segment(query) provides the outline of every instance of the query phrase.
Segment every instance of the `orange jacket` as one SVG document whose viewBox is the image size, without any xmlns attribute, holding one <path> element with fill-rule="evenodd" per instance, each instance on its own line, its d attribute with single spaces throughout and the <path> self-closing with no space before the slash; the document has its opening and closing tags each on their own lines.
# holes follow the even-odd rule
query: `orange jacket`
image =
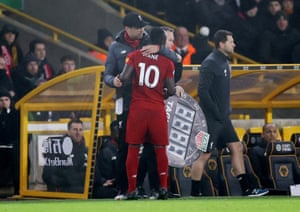
<svg viewBox="0 0 300 212">
<path fill-rule="evenodd" d="M 106 62 L 107 56 L 106 54 L 92 50 L 93 51 L 89 51 L 89 54 L 94 57 L 104 62 Z"/>
<path fill-rule="evenodd" d="M 182 57 L 182 64 L 185 65 L 190 65 L 191 63 L 191 56 L 196 53 L 196 49 L 194 48 L 192 44 L 188 44 L 187 47 L 187 53 L 184 57 L 183 59 Z M 174 44 L 172 48 L 175 52 L 176 49 L 176 47 Z"/>
</svg>

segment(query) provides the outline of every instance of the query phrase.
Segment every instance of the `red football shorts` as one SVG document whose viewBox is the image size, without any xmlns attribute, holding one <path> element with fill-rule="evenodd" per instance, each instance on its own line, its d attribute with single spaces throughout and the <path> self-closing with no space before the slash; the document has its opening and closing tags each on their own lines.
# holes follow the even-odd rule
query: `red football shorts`
<svg viewBox="0 0 300 212">
<path fill-rule="evenodd" d="M 143 144 L 147 134 L 147 141 L 155 145 L 169 145 L 168 138 L 168 126 L 167 122 L 166 113 L 164 106 L 143 108 L 139 105 L 131 104 L 130 108 L 127 121 L 126 134 L 126 142 L 129 144 Z"/>
</svg>

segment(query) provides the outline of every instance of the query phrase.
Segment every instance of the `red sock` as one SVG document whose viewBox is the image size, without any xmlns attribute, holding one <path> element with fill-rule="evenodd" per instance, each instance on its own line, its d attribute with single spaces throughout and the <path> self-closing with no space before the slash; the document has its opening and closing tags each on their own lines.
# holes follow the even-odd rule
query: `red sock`
<svg viewBox="0 0 300 212">
<path fill-rule="evenodd" d="M 136 187 L 136 183 L 138 164 L 139 163 L 138 158 L 139 148 L 140 146 L 129 145 L 128 147 L 128 151 L 126 163 L 126 168 L 128 180 L 128 193 L 135 191 Z"/>
<path fill-rule="evenodd" d="M 168 171 L 168 160 L 166 152 L 166 147 L 164 146 L 158 146 L 160 147 L 155 147 L 155 150 L 157 162 L 157 168 L 160 180 L 160 188 L 164 188 L 167 189 Z"/>
</svg>

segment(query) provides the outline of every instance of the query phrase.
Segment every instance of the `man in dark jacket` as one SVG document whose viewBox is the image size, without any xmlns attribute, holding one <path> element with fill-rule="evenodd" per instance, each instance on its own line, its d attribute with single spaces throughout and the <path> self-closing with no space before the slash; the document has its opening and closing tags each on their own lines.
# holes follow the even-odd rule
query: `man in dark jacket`
<svg viewBox="0 0 300 212">
<path fill-rule="evenodd" d="M 12 79 L 16 94 L 15 101 L 17 101 L 20 99 L 32 90 L 38 86 L 42 83 L 46 81 L 43 76 L 43 75 L 39 74 L 38 67 L 38 63 L 39 61 L 35 56 L 31 55 L 27 55 L 24 59 L 22 65 L 12 71 Z"/>
<path fill-rule="evenodd" d="M 87 158 L 87 147 L 86 147 L 83 135 L 83 121 L 77 119 L 69 121 L 68 126 L 68 133 L 60 139 L 48 139 L 43 142 L 45 162 L 42 178 L 46 182 L 48 191 L 70 192 L 73 193 L 83 193 L 84 191 L 85 178 Z"/>
<path fill-rule="evenodd" d="M 0 88 L 0 151 L 1 149 L 0 158 L 1 156 L 0 163 L 0 168 L 1 172 L 0 179 L 0 186 L 4 185 L 6 186 L 13 182 L 15 192 L 13 193 L 18 194 L 19 190 L 19 134 L 19 127 L 20 129 L 19 120 L 19 112 L 15 110 L 11 97 L 8 91 Z"/>
<path fill-rule="evenodd" d="M 199 158 L 192 164 L 192 177 L 191 196 L 199 196 L 202 182 L 201 180 L 205 165 L 210 157 L 212 150 L 216 147 L 220 149 L 227 146 L 232 154 L 232 164 L 233 170 L 240 184 L 244 195 L 253 196 L 261 196 L 268 193 L 267 189 L 256 188 L 256 185 L 250 184 L 250 178 L 246 171 L 243 158 L 242 145 L 238 138 L 230 119 L 230 86 L 231 70 L 229 65 L 228 58 L 234 51 L 235 45 L 232 33 L 225 30 L 218 30 L 214 35 L 214 40 L 216 49 L 203 61 L 201 65 L 200 78 L 198 87 L 199 103 L 205 115 L 209 134 L 210 136 L 206 146 L 203 147 L 203 151 Z"/>
<path fill-rule="evenodd" d="M 272 30 L 268 30 L 263 33 L 258 47 L 259 51 L 259 61 L 263 63 L 293 63 L 292 55 L 294 46 L 300 43 L 300 33 L 297 29 L 290 26 L 288 16 L 283 12 L 281 11 L 276 14 L 276 29 Z"/>
</svg>

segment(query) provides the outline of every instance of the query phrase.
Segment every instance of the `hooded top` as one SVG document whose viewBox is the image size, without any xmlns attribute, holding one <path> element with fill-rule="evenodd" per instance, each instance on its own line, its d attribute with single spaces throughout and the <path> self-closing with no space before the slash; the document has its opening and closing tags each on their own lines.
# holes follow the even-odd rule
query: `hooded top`
<svg viewBox="0 0 300 212">
<path fill-rule="evenodd" d="M 104 44 L 104 40 L 108 37 L 113 37 L 112 33 L 106 29 L 104 28 L 102 28 L 98 30 L 97 35 L 98 33 L 97 40 L 97 46 L 98 46 L 103 49 L 108 50 L 108 47 Z"/>
<path fill-rule="evenodd" d="M 12 33 L 16 35 L 16 39 L 18 37 L 19 33 L 15 27 L 13 25 L 5 24 L 2 28 L 2 30 L 0 32 L 0 37 L 2 38 L 4 34 L 11 32 Z"/>
<path fill-rule="evenodd" d="M 17 40 L 19 33 L 15 27 L 13 25 L 5 24 L 2 28 L 0 32 L 0 54 L 5 58 L 8 70 L 9 69 L 11 69 L 19 65 L 23 59 L 23 52 L 21 48 L 17 42 Z M 5 34 L 11 32 L 15 34 L 15 40 L 10 44 L 9 45 L 4 37 Z"/>
</svg>

